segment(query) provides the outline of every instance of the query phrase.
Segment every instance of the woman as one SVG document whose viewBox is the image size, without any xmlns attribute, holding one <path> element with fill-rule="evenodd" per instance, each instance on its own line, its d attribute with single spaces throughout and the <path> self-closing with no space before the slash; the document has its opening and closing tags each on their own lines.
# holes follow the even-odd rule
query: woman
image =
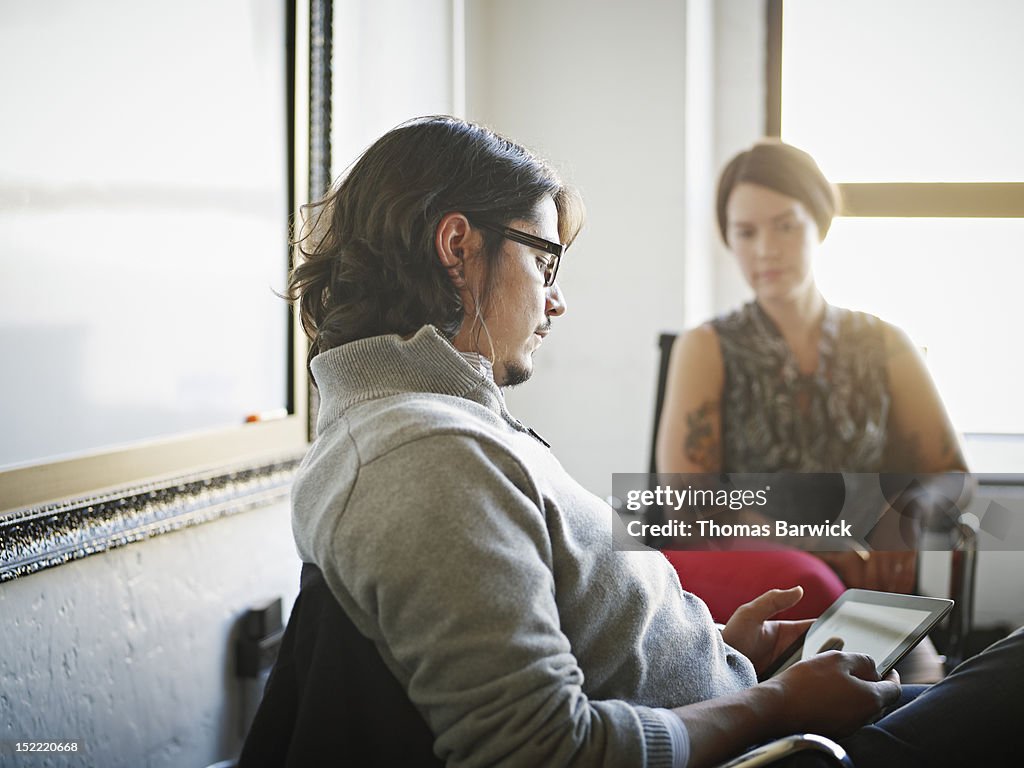
<svg viewBox="0 0 1024 768">
<path fill-rule="evenodd" d="M 721 173 L 717 196 L 718 229 L 754 293 L 754 300 L 734 312 L 681 334 L 672 350 L 657 448 L 657 465 L 662 472 L 928 472 L 967 471 L 957 436 L 918 351 L 903 331 L 873 316 L 829 305 L 815 283 L 812 265 L 819 246 L 827 234 L 838 204 L 834 189 L 808 153 L 776 140 L 764 140 L 733 158 Z M 713 606 L 713 613 L 728 614 L 782 569 L 803 568 L 812 582 L 801 610 L 809 616 L 826 607 L 844 586 L 799 552 L 673 554 L 674 562 L 685 574 L 684 586 L 703 596 L 701 583 L 722 585 L 721 575 L 742 573 L 749 583 L 751 567 L 765 568 L 764 577 Z M 915 581 L 915 552 L 850 551 L 820 554 L 847 586 L 901 592 L 911 591 Z"/>
</svg>

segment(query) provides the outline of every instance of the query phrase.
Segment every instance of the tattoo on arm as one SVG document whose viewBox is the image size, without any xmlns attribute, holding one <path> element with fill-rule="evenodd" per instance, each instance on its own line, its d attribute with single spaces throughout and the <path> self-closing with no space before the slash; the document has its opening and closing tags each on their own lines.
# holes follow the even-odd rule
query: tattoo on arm
<svg viewBox="0 0 1024 768">
<path fill-rule="evenodd" d="M 720 467 L 721 459 L 721 450 L 720 441 L 713 426 L 713 418 L 717 413 L 720 407 L 718 402 L 708 401 L 686 416 L 687 429 L 683 447 L 687 459 L 697 465 L 703 471 L 711 472 L 715 471 Z"/>
</svg>

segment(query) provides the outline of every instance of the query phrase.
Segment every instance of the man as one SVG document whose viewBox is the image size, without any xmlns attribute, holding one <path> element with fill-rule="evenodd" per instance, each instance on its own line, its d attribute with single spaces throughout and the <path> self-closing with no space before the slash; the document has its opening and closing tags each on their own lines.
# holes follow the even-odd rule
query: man
<svg viewBox="0 0 1024 768">
<path fill-rule="evenodd" d="M 800 589 L 775 590 L 742 607 L 720 633 L 701 600 L 681 590 L 673 570 L 659 553 L 613 551 L 608 507 L 567 476 L 542 439 L 508 413 L 500 389 L 529 379 L 535 354 L 567 304 L 557 281 L 563 253 L 581 228 L 582 204 L 551 169 L 517 144 L 475 125 L 442 116 L 406 122 L 375 142 L 314 213 L 290 287 L 311 343 L 311 370 L 321 397 L 317 437 L 295 481 L 293 527 L 302 559 L 317 566 L 348 619 L 368 638 L 430 730 L 434 755 L 454 766 L 697 766 L 713 764 L 760 740 L 804 730 L 839 736 L 853 732 L 899 697 L 897 679 L 879 680 L 868 657 L 833 652 L 795 666 L 770 682 L 756 685 L 756 676 L 808 623 L 770 622 L 768 617 L 800 600 Z M 863 738 L 895 742 L 893 764 L 903 758 L 900 735 Z"/>
</svg>

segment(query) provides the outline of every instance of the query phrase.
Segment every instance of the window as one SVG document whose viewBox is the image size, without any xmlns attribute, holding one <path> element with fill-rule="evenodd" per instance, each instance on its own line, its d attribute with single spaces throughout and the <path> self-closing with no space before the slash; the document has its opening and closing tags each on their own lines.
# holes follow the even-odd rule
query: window
<svg viewBox="0 0 1024 768">
<path fill-rule="evenodd" d="M 768 132 L 810 152 L 844 196 L 843 217 L 835 222 L 815 270 L 824 295 L 835 304 L 870 311 L 904 328 L 921 348 L 957 428 L 966 435 L 971 468 L 984 472 L 1020 471 L 1024 464 L 1024 412 L 1016 393 L 1024 372 L 1016 341 L 1024 327 L 1018 287 L 1024 282 L 1024 154 L 1018 138 L 1024 134 L 1024 103 L 1016 97 L 1024 55 L 1017 38 L 1024 25 L 1024 5 L 1012 0 L 987 0 L 969 4 L 951 0 L 859 0 L 768 0 Z"/>
<path fill-rule="evenodd" d="M 233 0 L 144 8 L 109 1 L 71 6 L 61 15 L 24 2 L 3 28 L 0 58 L 17 77 L 5 78 L 0 90 L 13 116 L 0 157 L 0 250 L 3 266 L 0 353 L 10 373 L 0 387 L 0 421 L 6 430 L 0 455 L 0 522 L 27 516 L 37 506 L 239 465 L 268 464 L 301 452 L 307 439 L 304 353 L 288 308 L 274 293 L 287 282 L 289 213 L 308 196 L 308 2 L 254 4 Z"/>
</svg>

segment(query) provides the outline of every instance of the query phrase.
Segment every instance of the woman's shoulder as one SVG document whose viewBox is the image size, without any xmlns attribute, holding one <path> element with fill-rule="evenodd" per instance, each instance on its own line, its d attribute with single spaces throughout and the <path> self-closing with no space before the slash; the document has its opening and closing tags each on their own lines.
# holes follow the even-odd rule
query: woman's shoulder
<svg viewBox="0 0 1024 768">
<path fill-rule="evenodd" d="M 914 347 L 907 333 L 900 327 L 868 312 L 836 307 L 830 307 L 835 316 L 841 338 L 846 342 L 854 342 L 861 344 L 878 345 L 888 353 Z"/>
<path fill-rule="evenodd" d="M 678 334 L 672 348 L 673 358 L 677 359 L 683 358 L 701 361 L 720 357 L 718 332 L 711 320 L 685 330 Z"/>
<path fill-rule="evenodd" d="M 672 347 L 669 365 L 669 378 L 677 383 L 687 382 L 688 387 L 695 387 L 703 391 L 708 387 L 720 387 L 723 367 L 722 355 L 716 330 L 709 321 L 681 332 L 677 337 Z"/>
</svg>

